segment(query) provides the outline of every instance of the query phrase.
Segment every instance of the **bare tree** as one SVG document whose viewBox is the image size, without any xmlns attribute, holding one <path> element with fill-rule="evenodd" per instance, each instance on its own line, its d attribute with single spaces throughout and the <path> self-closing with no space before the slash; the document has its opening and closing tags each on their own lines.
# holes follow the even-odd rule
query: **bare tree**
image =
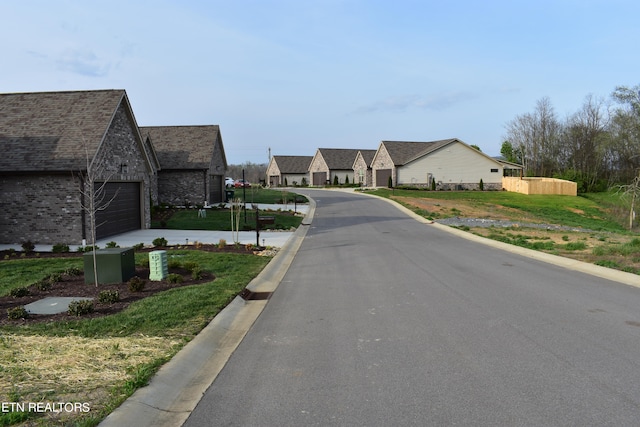
<svg viewBox="0 0 640 427">
<path fill-rule="evenodd" d="M 90 241 L 92 245 L 93 271 L 94 282 L 96 287 L 99 285 L 96 250 L 97 230 L 103 223 L 97 223 L 97 216 L 98 212 L 105 210 L 118 195 L 119 189 L 109 198 L 106 191 L 106 185 L 115 173 L 107 171 L 103 163 L 98 162 L 95 158 L 91 159 L 87 146 L 86 141 L 83 142 L 85 153 L 86 169 L 80 173 L 80 204 L 89 219 L 89 225 Z"/>
<path fill-rule="evenodd" d="M 518 116 L 507 124 L 507 139 L 512 145 L 514 149 L 522 153 L 522 162 L 527 175 L 542 176 L 549 176 L 557 170 L 560 135 L 562 127 L 548 97 L 537 100 L 536 108 L 533 113 L 528 113 Z"/>
<path fill-rule="evenodd" d="M 559 161 L 564 176 L 575 175 L 570 179 L 575 179 L 581 187 L 581 191 L 587 192 L 595 189 L 599 180 L 603 178 L 606 171 L 606 161 L 609 136 L 608 128 L 609 124 L 608 116 L 604 101 L 589 95 L 580 110 L 568 118 L 564 127 Z"/>
</svg>

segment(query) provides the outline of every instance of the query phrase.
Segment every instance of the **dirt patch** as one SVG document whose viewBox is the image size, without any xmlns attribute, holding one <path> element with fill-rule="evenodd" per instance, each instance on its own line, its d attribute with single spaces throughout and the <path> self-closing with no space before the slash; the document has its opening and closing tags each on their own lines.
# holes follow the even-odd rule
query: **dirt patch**
<svg viewBox="0 0 640 427">
<path fill-rule="evenodd" d="M 527 218 L 521 210 L 498 205 L 487 205 L 479 202 L 471 201 L 419 198 L 403 197 L 393 197 L 392 199 L 415 208 L 424 210 L 432 214 L 435 218 L 452 216 L 453 215 L 472 218 L 481 218 L 499 220 L 508 220 L 517 218 L 522 221 L 530 221 L 535 222 L 533 218 Z"/>
</svg>

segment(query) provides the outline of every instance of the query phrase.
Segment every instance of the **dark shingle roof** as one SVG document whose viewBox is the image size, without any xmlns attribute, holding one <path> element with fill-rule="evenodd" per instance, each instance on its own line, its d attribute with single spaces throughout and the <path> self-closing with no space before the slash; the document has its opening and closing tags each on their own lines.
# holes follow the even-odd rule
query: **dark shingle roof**
<svg viewBox="0 0 640 427">
<path fill-rule="evenodd" d="M 318 149 L 329 169 L 334 170 L 349 170 L 353 168 L 353 164 L 358 152 L 363 150 L 355 149 L 345 149 L 323 148 Z"/>
<path fill-rule="evenodd" d="M 441 140 L 426 142 L 393 141 L 382 141 L 382 143 L 385 147 L 395 166 L 401 166 L 411 161 L 452 142 L 458 139 L 447 139 L 445 140 Z"/>
<path fill-rule="evenodd" d="M 303 174 L 308 172 L 309 167 L 312 160 L 313 156 L 279 156 L 274 155 L 273 159 L 276 163 L 281 174 Z"/>
<path fill-rule="evenodd" d="M 359 150 L 367 166 L 370 167 L 373 160 L 377 151 L 378 150 Z"/>
<path fill-rule="evenodd" d="M 98 90 L 92 91 L 47 92 L 0 94 L 0 150 L 4 153 L 0 157 L 0 171 L 62 171 L 86 169 L 86 152 L 93 158 L 105 135 L 118 107 L 126 95 L 125 90 Z"/>
<path fill-rule="evenodd" d="M 143 138 L 149 136 L 154 147 L 162 169 L 207 169 L 211 165 L 216 145 L 216 140 L 220 138 L 219 125 L 203 125 L 201 126 L 155 126 L 139 127 Z M 224 153 L 219 153 L 222 157 L 224 160 Z"/>
</svg>

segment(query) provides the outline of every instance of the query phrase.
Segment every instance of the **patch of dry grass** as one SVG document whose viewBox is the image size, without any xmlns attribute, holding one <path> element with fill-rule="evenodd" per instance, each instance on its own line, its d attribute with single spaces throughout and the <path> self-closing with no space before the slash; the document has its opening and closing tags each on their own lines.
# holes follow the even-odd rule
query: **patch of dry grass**
<svg viewBox="0 0 640 427">
<path fill-rule="evenodd" d="M 87 402 L 93 412 L 103 408 L 110 397 L 110 390 L 115 386 L 132 378 L 136 367 L 174 354 L 183 342 L 183 340 L 144 336 L 113 338 L 52 337 L 47 336 L 3 335 L 0 339 L 0 370 L 2 374 L 0 385 L 0 402 Z M 50 418 L 56 414 L 47 414 Z"/>
</svg>

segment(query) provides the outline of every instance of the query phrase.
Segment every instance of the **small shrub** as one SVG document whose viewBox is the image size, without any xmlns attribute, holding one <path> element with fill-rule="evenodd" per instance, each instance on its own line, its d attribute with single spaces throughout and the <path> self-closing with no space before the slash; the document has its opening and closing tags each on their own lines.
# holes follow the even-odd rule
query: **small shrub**
<svg viewBox="0 0 640 427">
<path fill-rule="evenodd" d="M 139 292 L 143 290 L 146 284 L 145 280 L 137 276 L 133 276 L 127 283 L 129 291 L 134 292 Z"/>
<path fill-rule="evenodd" d="M 66 253 L 70 252 L 70 249 L 68 245 L 60 243 L 53 245 L 52 250 L 53 253 Z"/>
<path fill-rule="evenodd" d="M 53 273 L 48 276 L 44 279 L 52 283 L 58 282 L 62 281 L 62 273 Z"/>
<path fill-rule="evenodd" d="M 562 238 L 563 241 L 569 241 L 569 236 L 565 235 L 563 235 Z"/>
<path fill-rule="evenodd" d="M 30 253 L 34 252 L 35 249 L 35 245 L 29 240 L 26 241 L 21 244 L 21 246 L 22 248 L 25 253 Z"/>
<path fill-rule="evenodd" d="M 120 300 L 119 291 L 117 290 L 104 290 L 99 293 L 98 298 L 98 302 L 102 304 L 112 304 L 119 301 Z"/>
<path fill-rule="evenodd" d="M 160 237 L 153 240 L 152 243 L 155 247 L 165 247 L 168 245 L 168 241 L 163 237 Z"/>
<path fill-rule="evenodd" d="M 46 291 L 50 290 L 52 286 L 52 282 L 46 278 L 35 283 L 34 285 L 38 290 L 42 291 Z"/>
<path fill-rule="evenodd" d="M 97 251 L 99 248 L 98 244 L 93 246 L 89 245 L 84 247 L 80 246 L 77 248 L 77 252 L 90 252 L 94 250 L 94 247 Z"/>
<path fill-rule="evenodd" d="M 178 274 L 172 273 L 173 274 L 169 274 L 167 277 L 168 282 L 174 284 L 182 283 L 183 282 L 183 278 L 182 276 Z"/>
<path fill-rule="evenodd" d="M 27 296 L 31 293 L 27 287 L 17 287 L 19 288 L 15 288 L 10 291 L 10 296 L 17 298 Z"/>
<path fill-rule="evenodd" d="M 64 269 L 64 274 L 68 275 L 69 276 L 78 276 L 83 274 L 83 270 L 79 268 L 75 267 L 70 267 L 65 270 Z"/>
<path fill-rule="evenodd" d="M 139 243 L 133 246 L 134 251 L 139 251 L 143 249 L 144 247 L 144 243 Z"/>
<path fill-rule="evenodd" d="M 226 247 L 227 243 L 225 239 L 220 239 L 218 243 L 218 248 L 220 249 L 224 249 Z"/>
<path fill-rule="evenodd" d="M 177 269 L 182 267 L 182 264 L 180 260 L 176 259 L 170 259 L 168 262 L 168 268 L 171 269 Z"/>
<path fill-rule="evenodd" d="M 197 280 L 198 280 L 202 279 L 203 275 L 203 273 L 202 269 L 198 266 L 195 267 L 191 269 L 191 273 L 192 279 Z"/>
<path fill-rule="evenodd" d="M 479 189 L 480 191 L 484 191 L 484 184 L 482 179 L 480 179 L 479 184 Z"/>
<path fill-rule="evenodd" d="M 185 261 L 182 266 L 186 269 L 188 270 L 192 270 L 195 268 L 199 267 L 198 263 L 193 261 Z"/>
<path fill-rule="evenodd" d="M 16 307 L 8 309 L 7 310 L 7 314 L 9 319 L 16 320 L 21 319 L 25 319 L 29 317 L 29 313 L 27 311 L 23 306 L 18 306 L 20 307 Z"/>
<path fill-rule="evenodd" d="M 74 300 L 69 303 L 68 311 L 67 311 L 69 315 L 78 317 L 84 315 L 92 313 L 94 310 L 94 306 L 93 301 L 89 300 Z"/>
<path fill-rule="evenodd" d="M 120 247 L 115 241 L 111 241 L 106 244 L 106 248 L 118 248 Z"/>
</svg>

